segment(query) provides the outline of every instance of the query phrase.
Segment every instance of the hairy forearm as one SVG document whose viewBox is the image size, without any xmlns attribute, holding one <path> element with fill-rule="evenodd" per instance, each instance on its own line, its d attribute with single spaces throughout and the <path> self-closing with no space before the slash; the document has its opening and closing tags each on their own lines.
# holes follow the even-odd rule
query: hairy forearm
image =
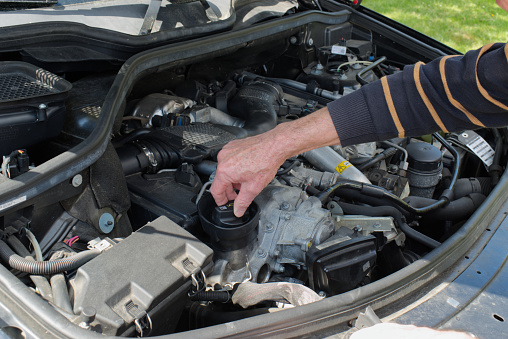
<svg viewBox="0 0 508 339">
<path fill-rule="evenodd" d="M 303 118 L 287 123 L 280 124 L 272 130 L 266 133 L 264 139 L 272 144 L 273 148 L 273 152 L 280 152 L 277 156 L 284 159 L 291 157 L 316 148 L 332 145 L 336 145 L 340 144 L 340 140 L 338 136 L 327 108 L 323 108 L 316 112 Z"/>
<path fill-rule="evenodd" d="M 215 178 L 211 187 L 211 191 L 217 204 L 221 205 L 231 200 L 235 200 L 235 216 L 241 216 L 252 201 L 274 177 L 277 170 L 286 159 L 312 149 L 329 145 L 339 144 L 340 141 L 327 108 L 324 108 L 308 116 L 291 122 L 281 124 L 266 133 L 243 139 L 235 140 L 224 146 L 218 156 L 218 165 Z M 235 190 L 239 190 L 238 195 Z"/>
</svg>

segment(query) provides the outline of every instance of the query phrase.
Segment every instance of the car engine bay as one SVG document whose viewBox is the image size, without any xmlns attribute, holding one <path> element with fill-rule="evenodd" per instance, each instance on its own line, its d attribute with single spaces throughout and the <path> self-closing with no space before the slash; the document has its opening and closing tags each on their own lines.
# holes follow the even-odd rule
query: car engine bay
<svg viewBox="0 0 508 339">
<path fill-rule="evenodd" d="M 75 325 L 100 334 L 143 337 L 193 330 L 321 301 L 379 280 L 412 264 L 446 241 L 469 219 L 499 181 L 506 149 L 506 129 L 489 129 L 393 139 L 356 145 L 323 147 L 286 160 L 274 179 L 255 200 L 242 219 L 234 217 L 231 203 L 217 207 L 208 191 L 216 171 L 218 151 L 230 141 L 263 133 L 280 124 L 307 116 L 331 102 L 421 59 L 429 59 L 365 27 L 345 21 L 337 24 L 314 22 L 285 29 L 215 53 L 150 67 L 138 75 L 127 90 L 112 128 L 107 146 L 97 162 L 34 198 L 0 206 L 2 225 L 0 258 L 16 277 Z M 22 179 L 37 171 L 38 166 L 84 142 L 97 126 L 118 70 L 51 72 L 22 60 L 0 61 L 0 105 L 3 161 L 0 185 Z"/>
</svg>

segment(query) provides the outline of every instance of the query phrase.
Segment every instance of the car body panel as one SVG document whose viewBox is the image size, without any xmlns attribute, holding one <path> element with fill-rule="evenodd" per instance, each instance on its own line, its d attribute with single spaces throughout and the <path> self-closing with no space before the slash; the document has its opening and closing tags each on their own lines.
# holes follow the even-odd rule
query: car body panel
<svg viewBox="0 0 508 339">
<path fill-rule="evenodd" d="M 442 328 L 464 329 L 488 338 L 504 333 L 503 322 L 492 315 L 506 319 L 506 296 L 502 295 L 506 280 L 506 250 L 502 248 L 508 234 L 508 223 L 505 218 L 508 210 L 508 174 L 504 174 L 501 180 L 480 208 L 449 238 L 438 248 L 404 268 L 386 277 L 348 292 L 304 306 L 162 337 L 261 337 L 328 336 L 348 329 L 347 324 L 370 306 L 384 319 L 397 322 Z M 2 184 L 0 195 L 0 212 L 5 213 L 53 198 L 73 185 L 73 176 L 87 173 L 88 169 L 104 155 L 117 117 L 122 115 L 128 97 L 136 82 L 144 77 L 185 63 L 191 58 L 195 64 L 249 47 L 255 40 L 268 39 L 272 36 L 289 36 L 301 27 L 331 25 L 338 25 L 348 21 L 360 27 L 369 27 L 375 34 L 359 30 L 358 36 L 374 40 L 385 51 L 393 52 L 406 47 L 400 54 L 400 59 L 406 62 L 426 61 L 457 52 L 404 26 L 396 25 L 381 16 L 349 10 L 346 6 L 328 1 L 321 1 L 322 7 L 341 11 L 330 13 L 309 11 L 263 22 L 221 33 L 212 31 L 210 36 L 202 37 L 208 29 L 204 26 L 184 34 L 172 33 L 159 39 L 154 35 L 155 43 L 146 37 L 141 37 L 134 43 L 117 31 L 114 39 L 105 38 L 94 48 L 101 49 L 111 41 L 122 41 L 126 44 L 105 50 L 105 54 L 121 63 L 125 59 L 103 104 L 100 116 L 92 133 L 77 145 L 45 162 L 20 177 Z M 49 337 L 98 338 L 99 334 L 76 327 L 12 275 L 4 266 L 0 266 L 0 317 L 3 327 L 20 327 L 27 338 Z M 48 36 L 44 42 L 50 45 L 60 43 L 74 34 L 92 40 L 103 32 L 95 28 L 72 25 L 71 33 L 64 34 L 61 23 L 41 23 L 20 27 L 18 32 L 10 28 L 4 31 L 9 33 L 3 38 L 10 43 L 1 48 L 16 50 L 38 45 L 36 40 L 42 36 Z M 140 10 L 136 16 L 134 29 L 123 33 L 136 34 L 144 12 Z M 51 37 L 51 25 L 65 36 Z M 36 30 L 34 39 L 28 37 L 29 29 L 40 28 L 41 34 Z M 322 39 L 311 31 L 306 41 Z M 216 30 L 231 28 L 231 21 Z M 144 9 L 149 1 L 135 1 L 131 3 L 144 3 Z M 22 44 L 20 37 L 26 38 L 29 44 Z M 235 21 L 233 12 L 228 20 Z M 78 6 L 95 6 L 91 3 Z M 122 51 L 120 57 L 114 50 Z M 193 38 L 187 42 L 187 34 Z"/>
</svg>

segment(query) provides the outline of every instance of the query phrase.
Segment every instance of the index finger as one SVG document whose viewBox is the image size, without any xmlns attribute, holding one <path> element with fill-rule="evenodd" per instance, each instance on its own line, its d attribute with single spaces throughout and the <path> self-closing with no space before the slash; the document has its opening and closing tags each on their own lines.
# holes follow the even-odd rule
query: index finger
<svg viewBox="0 0 508 339">
<path fill-rule="evenodd" d="M 210 191 L 217 205 L 220 206 L 226 204 L 229 200 L 233 200 L 236 196 L 232 183 L 217 177 L 213 181 L 211 186 Z"/>
</svg>

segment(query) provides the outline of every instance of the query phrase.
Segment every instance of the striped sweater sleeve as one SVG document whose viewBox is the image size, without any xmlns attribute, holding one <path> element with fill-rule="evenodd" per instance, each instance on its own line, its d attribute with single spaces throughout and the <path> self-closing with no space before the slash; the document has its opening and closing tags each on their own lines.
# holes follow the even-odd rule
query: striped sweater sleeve
<svg viewBox="0 0 508 339">
<path fill-rule="evenodd" d="M 483 127 L 508 126 L 508 44 L 488 44 L 477 50 L 469 52 L 462 56 L 448 56 L 437 59 L 426 65 L 419 63 L 405 67 L 403 71 L 364 86 L 359 90 L 329 104 L 328 108 L 342 145 L 348 145 L 371 141 L 385 140 L 393 137 L 418 136 L 441 130 L 445 132 L 459 131 Z"/>
</svg>

